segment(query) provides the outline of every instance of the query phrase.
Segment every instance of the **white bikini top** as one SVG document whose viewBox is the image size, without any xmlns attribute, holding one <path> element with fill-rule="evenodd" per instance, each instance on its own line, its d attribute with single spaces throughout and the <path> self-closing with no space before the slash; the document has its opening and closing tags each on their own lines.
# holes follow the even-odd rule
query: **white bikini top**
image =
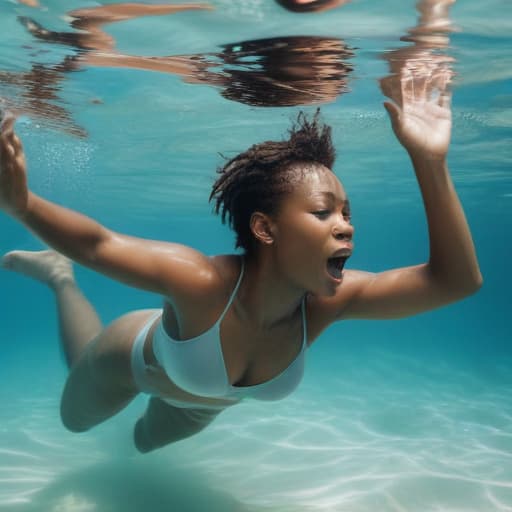
<svg viewBox="0 0 512 512">
<path fill-rule="evenodd" d="M 153 350 L 158 363 L 162 366 L 172 381 L 179 387 L 192 394 L 207 397 L 240 399 L 246 397 L 262 400 L 275 400 L 282 399 L 296 389 L 303 377 L 305 353 L 307 345 L 307 336 L 305 306 L 305 299 L 301 304 L 303 337 L 301 351 L 292 363 L 278 375 L 263 383 L 251 386 L 232 386 L 229 380 L 223 355 L 220 337 L 220 325 L 235 297 L 243 277 L 244 271 L 244 262 L 242 258 L 240 275 L 233 291 L 222 314 L 213 326 L 205 332 L 198 336 L 184 341 L 175 340 L 165 332 L 161 318 L 153 334 Z"/>
</svg>

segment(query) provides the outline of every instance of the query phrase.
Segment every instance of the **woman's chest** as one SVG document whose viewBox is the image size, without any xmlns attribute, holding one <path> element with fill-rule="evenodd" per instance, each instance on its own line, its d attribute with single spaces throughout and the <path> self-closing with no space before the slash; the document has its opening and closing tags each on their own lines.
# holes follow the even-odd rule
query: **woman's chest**
<svg viewBox="0 0 512 512">
<path fill-rule="evenodd" d="M 250 324 L 227 317 L 220 327 L 220 337 L 223 356 L 229 380 L 233 385 L 242 386 L 251 386 L 265 383 L 281 375 L 300 355 L 305 348 L 304 326 L 301 317 L 290 322 L 270 329 L 258 329 Z"/>
</svg>

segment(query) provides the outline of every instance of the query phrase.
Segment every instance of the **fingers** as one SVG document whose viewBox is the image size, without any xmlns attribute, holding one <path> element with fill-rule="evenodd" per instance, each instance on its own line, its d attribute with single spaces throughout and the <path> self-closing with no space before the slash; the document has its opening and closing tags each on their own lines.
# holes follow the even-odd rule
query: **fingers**
<svg viewBox="0 0 512 512">
<path fill-rule="evenodd" d="M 14 122 L 15 124 L 15 118 L 13 114 L 9 111 L 4 111 L 1 121 L 0 126 L 0 131 L 2 135 L 5 133 L 10 134 L 8 133 L 13 132 Z"/>
<path fill-rule="evenodd" d="M 451 99 L 452 95 L 450 91 L 443 91 L 439 96 L 438 101 L 438 105 L 443 108 L 450 109 L 451 105 Z"/>
<path fill-rule="evenodd" d="M 440 91 L 446 91 L 452 82 L 452 77 L 453 79 L 454 74 L 453 70 L 445 63 L 438 67 L 433 75 L 433 82 L 434 86 Z"/>
<path fill-rule="evenodd" d="M 401 117 L 401 110 L 395 103 L 386 101 L 383 104 L 385 108 L 389 115 L 393 129 L 395 129 L 399 122 Z"/>
<path fill-rule="evenodd" d="M 2 144 L 6 143 L 11 146 L 16 150 L 21 149 L 21 141 L 17 136 L 14 131 L 14 126 L 16 118 L 12 113 L 8 111 L 4 111 L 0 124 L 0 137 Z"/>
<path fill-rule="evenodd" d="M 0 127 L 0 163 L 5 160 L 10 161 L 16 157 L 17 150 L 20 146 L 19 139 L 17 144 L 14 139 L 16 136 L 13 129 L 14 123 L 14 115 L 7 113 L 2 120 Z"/>
<path fill-rule="evenodd" d="M 12 133 L 11 142 L 14 149 L 16 153 L 20 153 L 22 150 L 22 144 L 20 139 L 16 134 L 14 131 Z"/>
<path fill-rule="evenodd" d="M 12 170 L 14 165 L 20 163 L 16 160 L 23 157 L 23 151 L 21 141 L 14 131 L 15 116 L 8 111 L 4 111 L 0 125 L 0 164 L 3 170 Z"/>
<path fill-rule="evenodd" d="M 16 153 L 14 147 L 8 142 L 3 137 L 0 141 L 0 175 L 5 172 L 9 175 L 15 169 Z"/>
<path fill-rule="evenodd" d="M 441 65 L 433 72 L 431 79 L 431 83 L 429 96 L 429 100 L 431 104 L 438 106 L 444 109 L 450 109 L 451 103 L 451 95 L 450 86 L 453 75 L 453 71 L 445 65 Z"/>
<path fill-rule="evenodd" d="M 388 96 L 406 110 L 409 106 L 429 103 L 435 105 L 442 107 L 449 107 L 451 95 L 449 89 L 453 76 L 453 72 L 449 67 L 446 61 L 436 60 L 438 59 L 428 60 L 418 59 L 407 62 L 401 70 L 399 76 L 394 75 L 390 77 L 395 83 L 394 88 L 390 83 L 386 83 L 387 92 L 391 92 Z M 399 87 L 401 95 L 397 95 L 397 88 Z"/>
<path fill-rule="evenodd" d="M 414 73 L 409 69 L 404 69 L 402 73 L 400 82 L 401 86 L 402 95 L 403 103 L 410 102 L 414 101 L 415 97 L 415 82 Z"/>
</svg>

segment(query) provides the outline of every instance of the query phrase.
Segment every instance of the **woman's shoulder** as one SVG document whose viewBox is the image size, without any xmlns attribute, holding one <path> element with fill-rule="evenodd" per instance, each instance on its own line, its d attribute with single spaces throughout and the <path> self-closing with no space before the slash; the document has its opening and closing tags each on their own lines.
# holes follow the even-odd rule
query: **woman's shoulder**
<svg viewBox="0 0 512 512">
<path fill-rule="evenodd" d="M 168 303 L 179 317 L 186 316 L 191 310 L 195 316 L 199 310 L 203 316 L 210 316 L 211 311 L 216 311 L 220 304 L 224 304 L 228 299 L 236 285 L 241 269 L 241 257 L 234 255 L 218 255 L 214 256 L 206 256 L 193 262 L 187 276 L 183 276 L 188 285 L 183 287 L 181 293 L 170 297 L 165 297 Z"/>
<path fill-rule="evenodd" d="M 241 271 L 241 257 L 234 254 L 228 254 L 209 256 L 198 253 L 193 253 L 187 254 L 187 264 L 183 265 L 179 274 L 176 278 L 182 282 L 181 288 L 183 294 L 190 299 L 203 298 L 207 296 L 223 295 L 234 286 Z"/>
<path fill-rule="evenodd" d="M 243 260 L 240 255 L 232 254 L 223 254 L 209 257 L 211 263 L 212 281 L 215 281 L 218 286 L 223 287 L 232 288 L 237 281 L 241 273 L 242 269 Z"/>
</svg>

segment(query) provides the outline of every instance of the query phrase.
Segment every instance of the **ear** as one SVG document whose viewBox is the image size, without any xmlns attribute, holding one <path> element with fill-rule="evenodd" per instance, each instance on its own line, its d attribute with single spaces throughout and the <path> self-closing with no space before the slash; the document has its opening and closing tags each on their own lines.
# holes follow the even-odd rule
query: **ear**
<svg viewBox="0 0 512 512">
<path fill-rule="evenodd" d="M 273 222 L 271 218 L 266 214 L 259 212 L 255 212 L 251 215 L 250 224 L 250 228 L 255 238 L 260 242 L 265 245 L 271 245 L 274 243 L 273 228 Z"/>
</svg>

